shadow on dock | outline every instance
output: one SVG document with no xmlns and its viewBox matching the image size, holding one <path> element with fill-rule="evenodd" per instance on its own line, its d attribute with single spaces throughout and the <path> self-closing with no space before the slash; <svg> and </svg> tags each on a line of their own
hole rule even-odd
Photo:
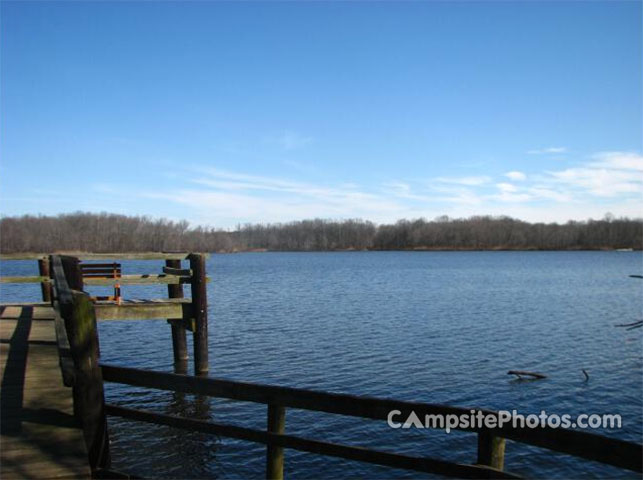
<svg viewBox="0 0 643 480">
<path fill-rule="evenodd" d="M 1 442 L 0 475 L 3 479 L 29 479 L 53 477 L 87 478 L 91 475 L 80 424 L 73 414 L 73 403 L 71 391 L 64 387 L 59 366 L 57 344 L 55 338 L 53 309 L 48 306 L 0 306 L 0 367 L 3 371 L 0 386 L 0 428 Z"/>
</svg>

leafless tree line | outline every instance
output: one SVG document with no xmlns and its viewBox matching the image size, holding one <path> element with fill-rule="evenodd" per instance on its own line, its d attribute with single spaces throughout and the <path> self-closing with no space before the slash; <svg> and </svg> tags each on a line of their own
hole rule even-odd
<svg viewBox="0 0 643 480">
<path fill-rule="evenodd" d="M 524 249 L 547 250 L 590 249 L 615 249 L 626 248 L 641 249 L 643 245 L 643 219 L 615 218 L 608 214 L 603 220 L 571 221 L 564 224 L 530 223 L 508 217 L 475 216 L 465 219 L 451 219 L 445 216 L 439 217 L 432 221 L 421 219 L 413 221 L 401 220 L 393 225 L 383 225 L 379 227 L 374 240 L 374 249 L 419 249 L 423 248 L 454 249 Z"/>
<path fill-rule="evenodd" d="M 434 219 L 401 220 L 393 224 L 376 225 L 372 222 L 355 219 L 338 221 L 317 219 L 275 224 L 246 224 L 231 231 L 201 226 L 190 228 L 188 222 L 104 213 L 99 214 L 79 212 L 54 216 L 35 216 L 5 217 L 0 220 L 0 250 L 4 253 L 68 251 L 116 252 L 159 251 L 195 251 L 228 252 L 263 249 L 277 251 L 313 251 L 362 249 L 385 250 L 422 249 L 533 249 L 538 250 L 643 248 L 643 219 L 615 218 L 608 214 L 603 220 L 573 221 L 562 224 L 530 223 L 506 217 L 477 216 L 464 219 L 452 219 L 445 216 Z"/>
</svg>

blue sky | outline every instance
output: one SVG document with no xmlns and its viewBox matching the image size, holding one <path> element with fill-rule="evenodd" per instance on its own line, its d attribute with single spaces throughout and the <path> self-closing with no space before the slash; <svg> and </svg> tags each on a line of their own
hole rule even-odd
<svg viewBox="0 0 643 480">
<path fill-rule="evenodd" d="M 405 218 L 504 214 L 531 221 L 568 221 L 612 214 L 643 217 L 642 70 L 641 2 L 193 2 L 1 2 L 1 76 L 0 211 L 3 215 L 50 214 L 80 210 L 152 215 L 227 228 L 245 222 L 276 222 L 310 218 L 362 218 L 385 223 Z"/>
</svg>

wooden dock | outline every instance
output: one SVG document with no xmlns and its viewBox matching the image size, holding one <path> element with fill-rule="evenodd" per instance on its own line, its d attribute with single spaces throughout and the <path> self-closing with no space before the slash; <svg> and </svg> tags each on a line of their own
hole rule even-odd
<svg viewBox="0 0 643 480">
<path fill-rule="evenodd" d="M 174 358 L 180 365 L 179 370 L 187 370 L 187 356 L 186 331 L 193 333 L 195 372 L 203 374 L 208 371 L 207 338 L 207 305 L 204 254 L 170 253 L 116 255 L 119 258 L 142 260 L 166 260 L 161 273 L 138 275 L 122 275 L 121 263 L 95 263 L 99 261 L 115 259 L 113 255 L 85 255 L 81 257 L 94 263 L 82 263 L 79 257 L 64 256 L 28 255 L 30 259 L 38 259 L 39 276 L 0 277 L 0 283 L 37 283 L 41 284 L 42 302 L 0 303 L 0 399 L 1 405 L 0 478 L 130 478 L 127 474 L 112 471 L 101 373 L 98 361 L 98 340 L 96 321 L 151 319 L 166 319 L 172 334 Z M 168 298 L 147 300 L 125 299 L 121 298 L 121 285 L 145 285 L 168 284 Z M 84 291 L 86 285 L 114 287 L 114 296 L 90 296 Z M 191 286 L 192 298 L 183 298 L 183 284 Z M 181 260 L 188 260 L 190 268 L 181 268 Z"/>
<path fill-rule="evenodd" d="M 55 329 L 55 313 L 51 305 L 0 306 L 0 375 L 2 379 L 0 397 L 1 424 L 0 453 L 0 479 L 91 478 L 91 473 L 81 425 L 74 415 L 72 390 L 64 386 L 59 360 L 59 355 Z"/>
</svg>

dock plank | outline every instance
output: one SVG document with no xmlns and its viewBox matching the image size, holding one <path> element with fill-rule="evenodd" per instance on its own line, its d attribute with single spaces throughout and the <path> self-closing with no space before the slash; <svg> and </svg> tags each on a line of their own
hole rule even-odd
<svg viewBox="0 0 643 480">
<path fill-rule="evenodd" d="M 50 306 L 34 304 L 0 306 L 0 392 L 0 479 L 61 478 L 90 478 L 91 474 L 83 434 L 79 424 L 73 413 L 72 389 L 63 386 L 55 334 L 54 313 Z"/>
<path fill-rule="evenodd" d="M 38 319 L 52 319 L 55 317 L 55 313 L 51 305 L 44 303 L 14 304 L 2 303 L 4 304 L 0 304 L 0 319 L 18 319 L 23 317 L 21 316 L 27 316 L 33 320 Z"/>
<path fill-rule="evenodd" d="M 133 299 L 124 300 L 119 304 L 112 301 L 98 301 L 94 303 L 97 321 L 114 320 L 157 319 L 178 319 L 190 317 L 191 311 L 191 298 L 177 298 L 153 300 Z"/>
</svg>

